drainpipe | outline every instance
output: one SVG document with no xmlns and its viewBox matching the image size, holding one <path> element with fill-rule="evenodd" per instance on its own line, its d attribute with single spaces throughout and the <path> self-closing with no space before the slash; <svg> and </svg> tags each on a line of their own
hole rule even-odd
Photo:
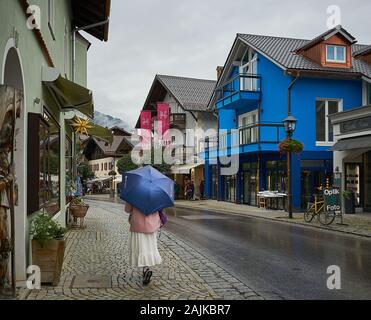
<svg viewBox="0 0 371 320">
<path fill-rule="evenodd" d="M 295 77 L 291 82 L 288 87 L 288 116 L 291 115 L 291 91 L 293 87 L 297 81 L 300 77 L 300 72 L 298 72 Z"/>
<path fill-rule="evenodd" d="M 291 179 L 292 181 L 291 172 L 291 152 L 288 152 L 287 159 L 287 166 L 288 186 L 288 207 L 289 219 L 293 218 L 292 197 L 292 184 Z M 291 114 L 291 91 L 294 85 L 300 77 L 300 73 L 298 72 L 295 77 L 291 82 L 289 86 L 288 87 L 288 116 L 292 115 Z"/>
<path fill-rule="evenodd" d="M 87 30 L 92 28 L 107 24 L 109 23 L 109 19 L 107 19 L 107 20 L 89 25 L 83 27 L 75 28 L 72 31 L 72 38 L 73 36 L 72 44 L 73 48 L 72 75 L 73 78 L 72 81 L 75 82 L 76 70 L 75 66 L 76 64 L 76 32 L 81 31 Z"/>
</svg>

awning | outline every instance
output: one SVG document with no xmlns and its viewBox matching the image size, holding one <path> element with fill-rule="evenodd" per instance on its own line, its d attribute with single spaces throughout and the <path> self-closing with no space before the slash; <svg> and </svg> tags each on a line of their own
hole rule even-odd
<svg viewBox="0 0 371 320">
<path fill-rule="evenodd" d="M 89 179 L 87 183 L 92 183 L 103 182 L 111 180 L 113 180 L 113 177 L 112 176 L 108 177 L 103 177 L 90 180 Z"/>
<path fill-rule="evenodd" d="M 59 106 L 64 112 L 73 110 L 77 110 L 90 118 L 94 118 L 94 111 L 93 96 L 92 92 L 88 89 L 62 77 L 60 73 L 57 68 L 43 67 L 42 72 L 42 80 L 44 84 L 56 102 Z"/>
<path fill-rule="evenodd" d="M 121 183 L 122 181 L 122 175 L 118 175 L 114 180 L 114 182 Z"/>
<path fill-rule="evenodd" d="M 364 149 L 371 148 L 371 136 L 369 135 L 370 136 L 365 136 L 353 138 L 339 140 L 332 148 L 331 150 L 334 151 L 355 150 L 353 149 Z"/>
<path fill-rule="evenodd" d="M 191 173 L 191 169 L 195 169 L 194 168 L 204 165 L 203 164 L 191 164 L 185 165 L 173 166 L 171 169 L 171 173 L 174 174 L 189 174 Z"/>
</svg>

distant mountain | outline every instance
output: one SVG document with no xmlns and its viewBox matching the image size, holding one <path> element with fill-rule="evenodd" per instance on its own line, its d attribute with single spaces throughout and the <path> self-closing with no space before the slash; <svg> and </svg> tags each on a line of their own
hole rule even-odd
<svg viewBox="0 0 371 320">
<path fill-rule="evenodd" d="M 94 111 L 94 123 L 101 126 L 109 128 L 115 127 L 116 126 L 124 129 L 128 131 L 130 131 L 130 127 L 129 126 L 126 122 L 121 119 L 112 117 L 112 116 L 105 114 L 102 113 L 98 111 Z"/>
</svg>

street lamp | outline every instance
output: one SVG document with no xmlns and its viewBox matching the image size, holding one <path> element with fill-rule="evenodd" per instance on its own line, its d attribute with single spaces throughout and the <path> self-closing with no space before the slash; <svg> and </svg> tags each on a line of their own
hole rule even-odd
<svg viewBox="0 0 371 320">
<path fill-rule="evenodd" d="M 291 138 L 296 128 L 297 119 L 295 118 L 290 114 L 288 117 L 283 120 L 285 131 L 287 135 L 287 137 Z"/>
<path fill-rule="evenodd" d="M 292 190 L 291 183 L 292 179 L 291 174 L 291 153 L 290 149 L 287 153 L 287 165 L 288 185 L 288 206 L 289 218 L 291 219 L 293 218 L 292 201 L 292 193 L 291 188 Z M 291 139 L 292 136 L 296 128 L 297 119 L 292 116 L 290 112 L 288 116 L 288 117 L 283 120 L 283 122 L 285 130 L 287 137 L 287 139 Z"/>
</svg>

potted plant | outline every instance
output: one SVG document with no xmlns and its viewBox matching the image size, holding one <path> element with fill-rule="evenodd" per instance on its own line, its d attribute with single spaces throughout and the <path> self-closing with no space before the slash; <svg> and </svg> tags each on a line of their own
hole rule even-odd
<svg viewBox="0 0 371 320">
<path fill-rule="evenodd" d="M 56 286 L 59 282 L 63 263 L 65 248 L 65 243 L 64 236 L 67 230 L 54 221 L 48 213 L 41 213 L 33 220 L 31 225 L 32 247 L 32 258 L 33 264 L 39 266 L 41 271 L 41 283 L 50 283 Z"/>
<path fill-rule="evenodd" d="M 89 207 L 89 205 L 87 205 L 81 197 L 76 197 L 72 199 L 72 200 L 69 207 L 70 213 L 74 219 L 75 224 L 76 223 L 78 218 L 80 219 L 80 225 L 82 228 L 84 221 L 84 219 L 88 211 Z"/>
<path fill-rule="evenodd" d="M 344 190 L 342 193 L 344 200 L 344 210 L 345 214 L 355 214 L 355 195 L 353 191 L 349 190 Z"/>
</svg>

